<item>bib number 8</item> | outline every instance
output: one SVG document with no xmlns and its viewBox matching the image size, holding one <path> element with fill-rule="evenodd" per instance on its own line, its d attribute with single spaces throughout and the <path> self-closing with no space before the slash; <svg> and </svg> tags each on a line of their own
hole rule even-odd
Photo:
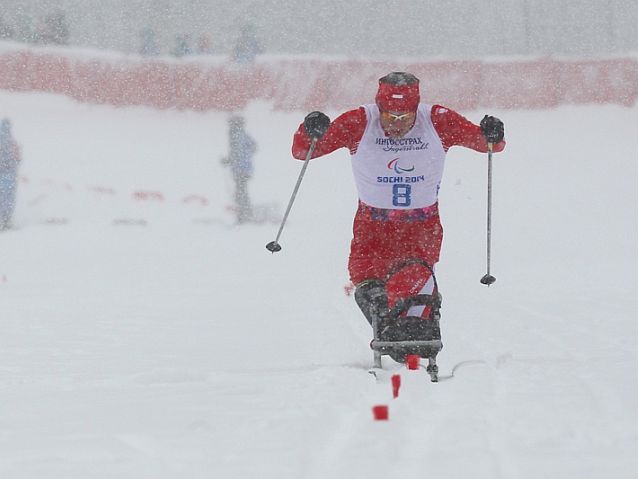
<svg viewBox="0 0 638 479">
<path fill-rule="evenodd" d="M 410 206 L 411 202 L 411 185 L 407 184 L 394 184 L 393 187 L 393 193 L 392 202 L 393 206 L 405 207 Z"/>
</svg>

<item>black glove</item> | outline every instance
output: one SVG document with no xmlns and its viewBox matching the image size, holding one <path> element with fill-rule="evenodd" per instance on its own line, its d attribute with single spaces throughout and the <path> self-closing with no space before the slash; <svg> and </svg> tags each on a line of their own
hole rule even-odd
<svg viewBox="0 0 638 479">
<path fill-rule="evenodd" d="M 504 125 L 502 121 L 496 117 L 485 115 L 483 119 L 481 120 L 480 125 L 482 132 L 486 139 L 488 143 L 498 143 L 503 140 L 504 136 Z"/>
<path fill-rule="evenodd" d="M 330 125 L 330 120 L 328 116 L 323 113 L 318 111 L 315 111 L 308 114 L 305 118 L 303 124 L 306 132 L 311 138 L 315 138 L 320 139 L 326 132 Z"/>
</svg>

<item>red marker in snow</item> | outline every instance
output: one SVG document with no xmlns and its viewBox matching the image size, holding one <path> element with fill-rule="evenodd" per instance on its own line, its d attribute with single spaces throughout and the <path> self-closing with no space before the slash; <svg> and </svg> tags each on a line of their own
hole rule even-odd
<svg viewBox="0 0 638 479">
<path fill-rule="evenodd" d="M 378 421 L 381 420 L 388 420 L 389 416 L 388 407 L 387 405 L 376 405 L 372 408 L 374 420 Z"/>
<path fill-rule="evenodd" d="M 391 378 L 392 387 L 393 393 L 393 398 L 397 398 L 399 395 L 399 391 L 401 384 L 401 376 L 398 374 L 394 374 Z"/>
<path fill-rule="evenodd" d="M 416 355 L 407 355 L 406 362 L 407 368 L 410 370 L 415 370 L 419 369 L 420 361 L 420 356 Z"/>
</svg>

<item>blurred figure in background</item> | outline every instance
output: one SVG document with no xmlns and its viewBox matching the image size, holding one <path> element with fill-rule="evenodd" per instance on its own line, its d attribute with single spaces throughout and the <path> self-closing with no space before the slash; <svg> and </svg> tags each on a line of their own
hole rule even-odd
<svg viewBox="0 0 638 479">
<path fill-rule="evenodd" d="M 237 42 L 232 51 L 232 59 L 239 64 L 249 64 L 253 63 L 257 55 L 263 53 L 263 47 L 257 37 L 255 27 L 250 24 L 246 24 L 241 30 Z"/>
<path fill-rule="evenodd" d="M 37 39 L 38 43 L 60 45 L 67 45 L 69 41 L 69 28 L 65 13 L 61 10 L 57 10 L 46 15 L 39 26 L 37 33 Z"/>
<path fill-rule="evenodd" d="M 21 155 L 19 147 L 12 135 L 10 119 L 5 118 L 0 121 L 0 231 L 8 229 L 11 225 L 16 200 L 17 180 L 18 167 L 21 160 Z"/>
<path fill-rule="evenodd" d="M 2 13 L 0 13 L 0 40 L 7 39 L 12 39 L 14 36 L 14 29 L 10 24 L 6 23 L 3 17 Z"/>
<path fill-rule="evenodd" d="M 14 39 L 21 42 L 30 43 L 36 43 L 36 37 L 37 37 L 33 22 L 33 18 L 24 12 L 20 12 L 16 14 L 15 26 Z"/>
<path fill-rule="evenodd" d="M 155 36 L 155 31 L 151 28 L 147 26 L 143 28 L 140 34 L 141 40 L 140 50 L 139 53 L 143 56 L 156 56 L 160 54 L 160 49 L 157 43 Z"/>
<path fill-rule="evenodd" d="M 200 55 L 211 55 L 214 51 L 212 47 L 212 43 L 209 34 L 203 33 L 198 36 L 197 43 L 197 48 L 196 52 Z"/>
<path fill-rule="evenodd" d="M 229 152 L 228 156 L 222 159 L 222 165 L 230 167 L 235 185 L 235 191 L 234 195 L 235 203 L 235 211 L 238 223 L 244 223 L 248 221 L 252 218 L 252 207 L 248 192 L 247 184 L 253 173 L 253 157 L 257 150 L 256 141 L 246 133 L 244 118 L 238 115 L 232 115 L 229 120 Z"/>
<path fill-rule="evenodd" d="M 173 55 L 179 58 L 193 54 L 190 44 L 190 35 L 184 34 L 179 34 L 175 36 L 175 48 L 173 51 Z"/>
</svg>

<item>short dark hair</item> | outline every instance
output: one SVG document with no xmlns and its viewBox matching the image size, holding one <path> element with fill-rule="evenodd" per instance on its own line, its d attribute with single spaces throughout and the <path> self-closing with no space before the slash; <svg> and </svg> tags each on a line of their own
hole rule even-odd
<svg viewBox="0 0 638 479">
<path fill-rule="evenodd" d="M 419 83 L 419 79 L 411 73 L 403 72 L 392 72 L 387 75 L 379 79 L 379 84 L 383 83 L 398 86 L 405 86 L 414 84 Z"/>
</svg>

